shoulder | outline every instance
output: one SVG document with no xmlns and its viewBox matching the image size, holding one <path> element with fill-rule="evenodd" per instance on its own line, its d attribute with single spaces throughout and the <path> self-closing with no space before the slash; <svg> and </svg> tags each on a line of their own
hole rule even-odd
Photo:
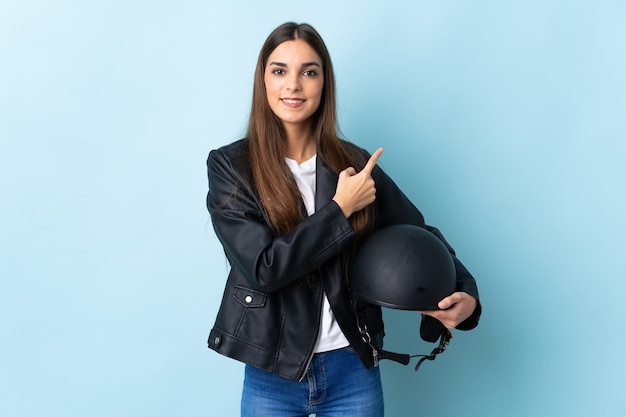
<svg viewBox="0 0 626 417">
<path fill-rule="evenodd" d="M 210 151 L 207 161 L 207 165 L 209 176 L 233 176 L 238 177 L 240 181 L 250 178 L 250 169 L 248 164 L 245 149 L 248 143 L 244 138 Z"/>
<path fill-rule="evenodd" d="M 340 140 L 344 150 L 344 151 L 353 162 L 353 166 L 359 171 L 366 165 L 371 156 L 370 152 L 354 143 L 344 139 Z M 377 164 L 375 170 L 379 170 L 380 169 Z"/>
<path fill-rule="evenodd" d="M 369 152 L 365 149 L 345 139 L 339 139 L 344 151 L 350 160 L 352 160 L 357 169 L 359 170 L 363 168 L 371 156 Z"/>
<path fill-rule="evenodd" d="M 340 142 L 342 146 L 348 153 L 352 154 L 369 155 L 368 151 L 367 151 L 354 143 L 345 139 L 340 139 Z"/>
<path fill-rule="evenodd" d="M 213 159 L 232 160 L 237 159 L 243 157 L 245 144 L 245 139 L 240 139 L 238 140 L 210 151 L 208 159 L 210 160 Z"/>
</svg>

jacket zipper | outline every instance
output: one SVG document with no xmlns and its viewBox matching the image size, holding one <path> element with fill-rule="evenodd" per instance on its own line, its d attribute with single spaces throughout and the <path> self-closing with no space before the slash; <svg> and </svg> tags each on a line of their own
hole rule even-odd
<svg viewBox="0 0 626 417">
<path fill-rule="evenodd" d="M 320 330 L 321 322 L 321 317 L 323 300 L 323 294 L 324 290 L 323 288 L 323 284 L 321 280 L 321 274 L 317 273 L 317 277 L 320 281 L 320 290 L 317 295 L 322 295 L 319 299 L 317 313 L 317 321 L 315 337 L 315 341 L 313 344 L 307 360 L 306 365 L 301 376 L 298 380 L 300 383 L 304 379 L 315 354 L 314 350 L 317 343 L 317 338 L 318 340 Z"/>
</svg>

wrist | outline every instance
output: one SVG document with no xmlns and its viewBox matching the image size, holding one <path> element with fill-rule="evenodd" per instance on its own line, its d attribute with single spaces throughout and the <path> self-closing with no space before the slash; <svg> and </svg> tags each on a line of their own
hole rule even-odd
<svg viewBox="0 0 626 417">
<path fill-rule="evenodd" d="M 348 218 L 351 216 L 352 212 L 347 208 L 346 209 L 346 205 L 341 202 L 340 200 L 335 197 L 334 196 L 332 200 L 333 200 L 339 207 L 346 218 Z"/>
</svg>

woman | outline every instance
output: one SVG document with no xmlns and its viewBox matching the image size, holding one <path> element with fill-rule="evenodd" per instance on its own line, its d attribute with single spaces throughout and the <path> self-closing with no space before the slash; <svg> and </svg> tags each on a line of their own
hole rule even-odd
<svg viewBox="0 0 626 417">
<path fill-rule="evenodd" d="M 211 152 L 208 159 L 209 192 L 207 202 L 214 228 L 231 266 L 222 302 L 208 342 L 211 349 L 246 363 L 241 409 L 242 416 L 303 416 L 315 412 L 319 416 L 383 416 L 383 401 L 380 377 L 371 346 L 361 339 L 346 290 L 346 272 L 349 268 L 351 255 L 362 238 L 378 228 L 403 223 L 425 227 L 437 234 L 438 230 L 426 226 L 421 214 L 376 163 L 383 149 L 370 156 L 365 151 L 337 137 L 334 76 L 329 54 L 319 34 L 308 24 L 284 23 L 271 33 L 262 47 L 256 67 L 252 105 L 246 138 Z M 477 326 L 480 309 L 475 281 L 456 257 L 458 291 L 440 302 L 440 311 L 424 312 L 422 325 L 466 329 Z M 371 306 L 365 311 L 370 332 L 380 344 L 383 330 L 382 314 L 379 307 Z"/>
</svg>

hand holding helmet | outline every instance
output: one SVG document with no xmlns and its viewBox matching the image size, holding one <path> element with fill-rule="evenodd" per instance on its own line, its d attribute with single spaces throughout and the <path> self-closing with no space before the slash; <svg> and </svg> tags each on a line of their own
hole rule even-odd
<svg viewBox="0 0 626 417">
<path fill-rule="evenodd" d="M 475 309 L 478 301 L 472 296 L 464 292 L 455 292 L 438 303 L 439 310 L 424 310 L 419 313 L 430 316 L 440 321 L 446 328 L 450 329 L 455 328 L 459 324 L 471 316 Z"/>
</svg>

